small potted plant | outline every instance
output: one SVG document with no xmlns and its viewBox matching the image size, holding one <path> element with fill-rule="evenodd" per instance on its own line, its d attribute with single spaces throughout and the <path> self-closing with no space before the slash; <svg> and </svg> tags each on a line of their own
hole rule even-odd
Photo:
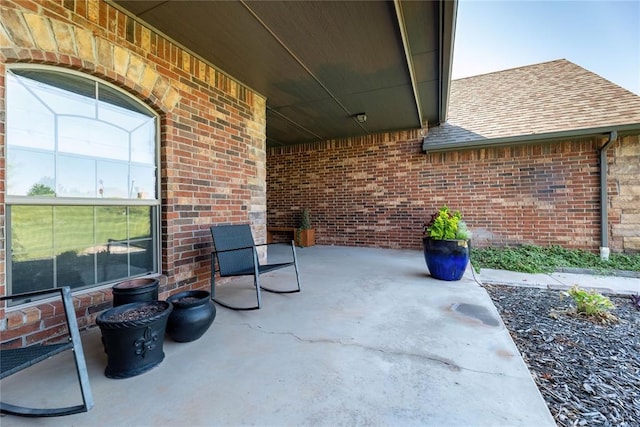
<svg viewBox="0 0 640 427">
<path fill-rule="evenodd" d="M 311 228 L 310 212 L 308 208 L 304 208 L 301 213 L 300 225 L 296 230 L 295 242 L 297 246 L 302 247 L 311 246 L 315 245 L 315 229 Z"/>
<path fill-rule="evenodd" d="M 430 220 L 424 225 L 423 245 L 426 264 L 432 277 L 442 280 L 452 281 L 461 279 L 469 261 L 469 243 L 471 235 L 459 211 L 452 212 L 447 206 L 443 206 L 431 216 Z"/>
</svg>

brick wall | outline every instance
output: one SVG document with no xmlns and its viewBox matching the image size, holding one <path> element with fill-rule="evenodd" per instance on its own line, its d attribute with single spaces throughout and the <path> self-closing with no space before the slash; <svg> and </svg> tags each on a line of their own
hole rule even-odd
<svg viewBox="0 0 640 427">
<path fill-rule="evenodd" d="M 310 207 L 318 244 L 420 249 L 423 223 L 433 211 L 444 204 L 460 210 L 474 234 L 473 244 L 479 246 L 500 246 L 526 243 L 542 245 L 554 244 L 597 251 L 600 243 L 599 158 L 597 148 L 604 141 L 598 138 L 533 145 L 425 154 L 421 152 L 421 139 L 416 132 L 401 132 L 294 146 L 267 149 L 267 206 L 268 224 L 272 226 L 295 226 L 301 208 Z M 622 228 L 615 223 L 621 215 L 635 215 L 629 204 L 624 213 L 612 214 L 613 230 Z M 637 138 L 633 149 L 624 144 L 615 149 L 629 152 L 638 149 Z M 613 206 L 623 203 L 618 196 Z M 620 178 L 626 183 L 632 178 Z"/>
<path fill-rule="evenodd" d="M 263 98 L 102 1 L 57 1 L 3 0 L 0 4 L 0 102 L 4 103 L 4 76 L 7 63 L 38 63 L 69 68 L 91 74 L 122 87 L 155 109 L 161 116 L 161 196 L 162 200 L 161 237 L 162 255 L 161 300 L 179 290 L 209 288 L 211 238 L 208 227 L 213 223 L 252 223 L 257 240 L 266 238 L 265 220 L 266 202 L 265 130 L 266 104 Z M 34 338 L 6 330 L 9 318 L 12 326 L 44 336 L 34 310 L 47 311 L 46 305 L 22 310 L 0 310 L 0 341 L 19 339 L 26 343 Z M 111 291 L 107 289 L 87 292 L 74 296 L 80 327 L 92 325 L 98 313 L 111 305 Z M 4 104 L 2 104 L 0 126 L 0 226 L 1 250 L 0 293 L 5 294 L 4 214 L 5 210 L 5 153 Z"/>
</svg>

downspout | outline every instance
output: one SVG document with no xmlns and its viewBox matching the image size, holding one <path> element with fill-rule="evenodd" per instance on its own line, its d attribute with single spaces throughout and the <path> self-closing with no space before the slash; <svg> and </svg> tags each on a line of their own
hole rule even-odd
<svg viewBox="0 0 640 427">
<path fill-rule="evenodd" d="M 611 143 L 617 139 L 617 131 L 611 131 L 607 142 L 599 149 L 600 159 L 600 194 L 601 216 L 601 234 L 600 257 L 603 261 L 609 259 L 610 250 L 608 246 L 608 161 L 606 151 L 610 143 Z"/>
</svg>

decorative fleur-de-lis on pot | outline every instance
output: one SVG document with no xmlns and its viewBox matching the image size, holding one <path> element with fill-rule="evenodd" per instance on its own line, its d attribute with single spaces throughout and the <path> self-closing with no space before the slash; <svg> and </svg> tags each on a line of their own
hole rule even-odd
<svg viewBox="0 0 640 427">
<path fill-rule="evenodd" d="M 147 352 L 149 352 L 156 347 L 155 341 L 159 340 L 157 332 L 152 332 L 151 327 L 147 326 L 142 337 L 138 339 L 133 343 L 136 349 L 135 354 L 140 356 L 145 357 Z"/>
</svg>

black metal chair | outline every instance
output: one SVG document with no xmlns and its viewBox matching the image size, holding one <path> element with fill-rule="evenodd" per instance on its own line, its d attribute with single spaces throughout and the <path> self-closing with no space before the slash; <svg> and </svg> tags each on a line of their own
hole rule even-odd
<svg viewBox="0 0 640 427">
<path fill-rule="evenodd" d="M 259 309 L 261 305 L 261 289 L 275 293 L 291 293 L 300 292 L 299 273 L 294 241 L 291 242 L 292 256 L 292 261 L 287 262 L 261 265 L 259 262 L 257 248 L 261 246 L 268 246 L 272 244 L 255 245 L 249 223 L 240 225 L 223 225 L 210 227 L 215 249 L 211 254 L 211 294 L 214 301 L 224 307 L 236 310 L 250 310 Z M 254 284 L 256 292 L 256 306 L 240 307 L 226 303 L 216 298 L 215 293 L 215 278 L 216 272 L 220 272 L 220 277 L 245 276 L 254 276 Z M 297 288 L 289 290 L 278 290 L 262 287 L 260 283 L 260 274 L 291 266 L 295 268 Z"/>
<path fill-rule="evenodd" d="M 64 310 L 68 331 L 68 342 L 49 344 L 39 344 L 21 348 L 9 349 L 1 349 L 0 354 L 0 379 L 11 375 L 36 364 L 66 350 L 72 350 L 75 362 L 76 371 L 82 396 L 83 403 L 79 405 L 56 408 L 34 408 L 19 406 L 12 404 L 0 402 L 0 412 L 10 414 L 29 417 L 48 417 L 69 415 L 87 411 L 93 407 L 93 400 L 81 341 L 69 286 L 53 289 L 28 292 L 0 297 L 0 301 L 11 300 L 28 300 L 33 298 L 50 294 L 59 294 Z M 33 378 L 35 388 L 44 389 L 48 387 L 37 378 Z"/>
</svg>

